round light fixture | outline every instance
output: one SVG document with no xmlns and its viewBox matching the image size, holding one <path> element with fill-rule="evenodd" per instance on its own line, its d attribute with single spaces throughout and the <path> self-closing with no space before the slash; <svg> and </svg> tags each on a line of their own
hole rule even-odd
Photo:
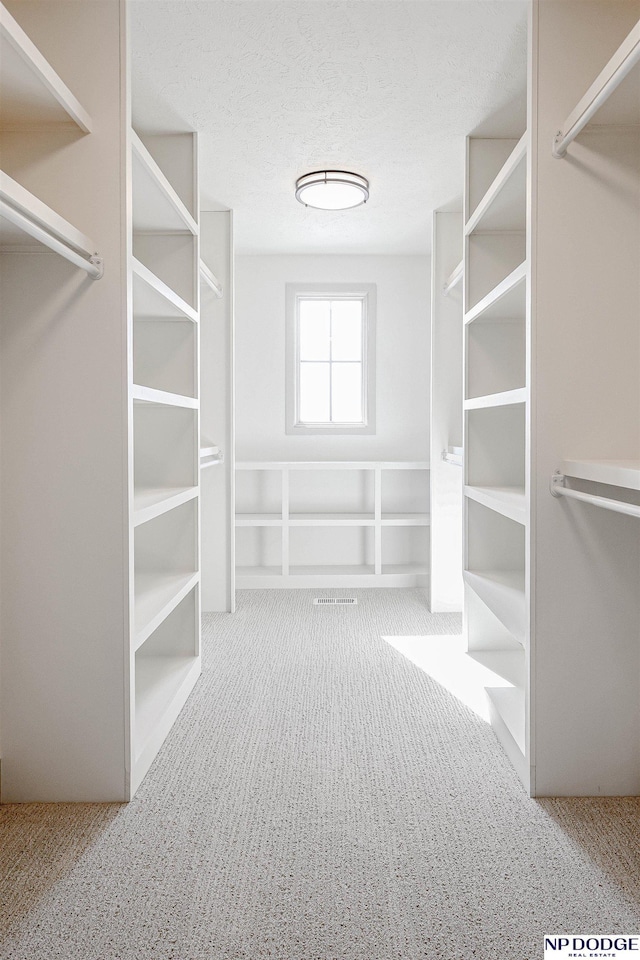
<svg viewBox="0 0 640 960">
<path fill-rule="evenodd" d="M 296 199 L 306 206 L 319 209 L 336 210 L 352 208 L 365 203 L 369 197 L 369 181 L 361 176 L 347 171 L 329 170 L 312 172 L 301 177 L 296 182 Z"/>
</svg>

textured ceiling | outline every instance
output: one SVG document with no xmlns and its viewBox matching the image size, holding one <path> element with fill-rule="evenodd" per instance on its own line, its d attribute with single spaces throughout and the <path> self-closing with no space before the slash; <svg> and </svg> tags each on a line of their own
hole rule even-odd
<svg viewBox="0 0 640 960">
<path fill-rule="evenodd" d="M 238 253 L 342 253 L 409 254 L 429 252 L 432 211 L 453 202 L 463 189 L 464 137 L 491 117 L 490 134 L 507 135 L 522 129 L 526 70 L 526 5 L 520 0 L 135 0 L 130 4 L 133 59 L 134 123 L 142 130 L 194 129 L 200 133 L 200 171 L 203 208 L 233 208 Z M 352 170 L 370 179 L 372 196 L 365 206 L 339 213 L 306 209 L 294 200 L 294 182 L 301 174 L 326 167 Z"/>
</svg>

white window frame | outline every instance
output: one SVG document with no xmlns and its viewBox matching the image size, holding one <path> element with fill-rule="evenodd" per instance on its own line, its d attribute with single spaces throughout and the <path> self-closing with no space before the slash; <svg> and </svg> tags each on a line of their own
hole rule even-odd
<svg viewBox="0 0 640 960">
<path fill-rule="evenodd" d="M 295 284 L 286 284 L 286 435 L 375 435 L 375 376 L 376 284 Z M 335 423 L 309 424 L 299 421 L 299 375 L 300 371 L 298 325 L 300 299 L 315 298 L 328 299 L 360 299 L 363 303 L 363 349 L 362 353 L 363 423 Z"/>
</svg>

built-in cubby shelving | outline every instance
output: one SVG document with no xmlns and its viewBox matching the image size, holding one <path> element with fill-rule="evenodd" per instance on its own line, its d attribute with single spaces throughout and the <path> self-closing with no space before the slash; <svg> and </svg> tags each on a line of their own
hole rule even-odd
<svg viewBox="0 0 640 960">
<path fill-rule="evenodd" d="M 131 230 L 132 349 L 130 395 L 133 450 L 132 550 L 133 580 L 132 670 L 135 690 L 131 740 L 133 790 L 147 769 L 200 673 L 200 573 L 199 276 L 200 272 L 195 141 L 192 135 L 141 136 L 130 130 L 132 193 Z"/>
<path fill-rule="evenodd" d="M 464 423 L 464 541 L 465 629 L 469 656 L 486 663 L 506 684 L 487 689 L 492 726 L 526 784 L 529 780 L 529 746 L 527 740 L 527 682 L 529 667 L 527 560 L 529 509 L 527 446 L 529 409 L 527 304 L 529 269 L 527 258 L 527 183 L 529 133 L 515 139 L 468 139 L 465 206 Z"/>
<path fill-rule="evenodd" d="M 425 462 L 377 462 L 373 461 L 309 462 L 292 461 L 288 462 L 242 462 L 237 464 L 236 538 L 237 580 L 239 587 L 289 586 L 402 586 L 423 585 L 428 572 L 429 541 L 428 466 Z"/>
</svg>

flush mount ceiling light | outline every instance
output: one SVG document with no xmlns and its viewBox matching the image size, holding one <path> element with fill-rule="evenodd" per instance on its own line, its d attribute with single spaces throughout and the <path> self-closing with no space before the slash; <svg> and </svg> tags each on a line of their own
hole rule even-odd
<svg viewBox="0 0 640 960">
<path fill-rule="evenodd" d="M 319 209 L 336 210 L 347 209 L 366 203 L 369 197 L 369 183 L 367 179 L 355 173 L 337 170 L 314 171 L 301 177 L 296 181 L 296 199 L 306 206 Z"/>
</svg>

